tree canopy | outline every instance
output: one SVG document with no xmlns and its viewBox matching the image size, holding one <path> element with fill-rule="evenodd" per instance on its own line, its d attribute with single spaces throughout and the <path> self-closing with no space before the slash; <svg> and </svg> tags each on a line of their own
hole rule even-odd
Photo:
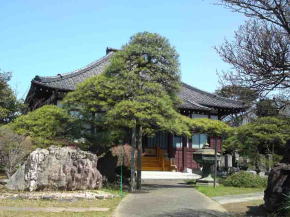
<svg viewBox="0 0 290 217">
<path fill-rule="evenodd" d="M 36 142 L 37 146 L 47 146 L 55 144 L 56 145 L 63 145 L 62 140 L 66 140 L 64 144 L 68 141 L 67 139 L 72 138 L 74 126 L 74 121 L 71 116 L 67 112 L 67 111 L 63 109 L 53 105 L 47 105 L 26 114 L 18 117 L 11 123 L 9 125 L 15 132 L 21 135 L 33 137 L 31 138 Z"/>
<path fill-rule="evenodd" d="M 11 77 L 11 73 L 3 72 L 0 71 L 0 125 L 5 124 L 10 122 L 17 116 L 17 112 L 19 112 L 21 108 L 21 103 L 17 100 L 15 95 L 13 91 L 9 86 L 8 81 L 9 81 Z"/>
<path fill-rule="evenodd" d="M 169 43 L 167 39 L 157 34 L 145 32 L 135 34 L 130 40 L 128 44 L 114 54 L 109 65 L 103 74 L 89 79 L 78 86 L 77 90 L 66 95 L 65 102 L 69 109 L 77 109 L 83 116 L 90 120 L 88 113 L 104 113 L 103 117 L 95 120 L 96 121 L 102 119 L 107 126 L 121 126 L 131 128 L 138 125 L 143 127 L 143 133 L 152 133 L 153 130 L 166 130 L 164 129 L 173 130 L 173 126 L 177 126 L 174 121 L 170 124 L 170 120 L 175 120 L 179 115 L 173 106 L 176 101 L 176 94 L 179 89 L 180 83 L 178 56 L 175 50 Z M 181 130 L 176 129 L 176 131 L 181 132 Z M 91 122 L 94 122 L 91 117 Z"/>
<path fill-rule="evenodd" d="M 248 124 L 240 126 L 233 131 L 230 137 L 225 140 L 224 147 L 227 151 L 237 150 L 242 153 L 252 155 L 250 154 L 257 153 L 264 154 L 271 153 L 282 154 L 286 144 L 289 139 L 290 141 L 290 121 L 289 119 L 274 117 L 262 117 Z"/>
</svg>

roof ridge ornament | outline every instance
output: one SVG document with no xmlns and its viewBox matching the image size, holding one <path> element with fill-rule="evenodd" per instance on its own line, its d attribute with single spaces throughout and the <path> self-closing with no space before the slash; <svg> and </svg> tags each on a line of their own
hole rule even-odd
<svg viewBox="0 0 290 217">
<path fill-rule="evenodd" d="M 111 48 L 112 47 L 107 47 L 106 50 L 106 55 L 111 52 L 115 52 L 120 50 L 119 49 Z"/>
</svg>

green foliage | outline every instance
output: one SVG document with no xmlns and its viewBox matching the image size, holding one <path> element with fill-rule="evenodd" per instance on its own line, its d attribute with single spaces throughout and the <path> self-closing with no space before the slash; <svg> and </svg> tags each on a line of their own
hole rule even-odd
<svg viewBox="0 0 290 217">
<path fill-rule="evenodd" d="M 223 185 L 227 186 L 240 187 L 251 187 L 249 188 L 256 187 L 266 187 L 267 183 L 267 179 L 254 174 L 247 172 L 243 171 L 234 174 L 228 177 L 224 180 Z"/>
<path fill-rule="evenodd" d="M 279 112 L 279 107 L 275 102 L 274 100 L 268 99 L 264 99 L 257 102 L 256 107 L 256 115 L 259 117 L 265 117 L 278 116 Z"/>
<path fill-rule="evenodd" d="M 213 136 L 225 136 L 229 134 L 232 130 L 232 129 L 230 126 L 223 122 L 218 120 L 214 120 L 205 118 L 200 118 L 196 119 L 190 119 L 188 120 L 190 125 L 189 125 L 192 130 L 197 133 L 204 133 Z"/>
<path fill-rule="evenodd" d="M 121 78 L 130 75 L 131 80 L 131 84 L 139 89 L 140 85 L 145 82 L 150 82 L 162 84 L 162 85 L 169 94 L 174 96 L 180 86 L 180 73 L 178 57 L 176 50 L 172 47 L 167 39 L 155 33 L 141 32 L 132 36 L 128 44 L 122 47 L 121 51 L 117 52 L 112 59 L 110 64 L 105 73 L 110 76 L 116 76 Z M 133 90 L 137 88 L 129 88 Z M 125 79 L 120 79 L 121 82 Z"/>
<path fill-rule="evenodd" d="M 15 94 L 9 86 L 8 83 L 11 77 L 10 73 L 4 73 L 0 71 L 0 125 L 5 124 L 11 121 L 16 117 L 18 112 L 20 112 L 20 111 L 23 106 L 21 102 L 17 100 Z"/>
<path fill-rule="evenodd" d="M 94 135 L 85 135 L 86 138 L 93 137 L 98 132 L 103 132 L 103 135 L 109 132 L 119 129 L 131 129 L 137 127 L 142 128 L 142 135 L 151 135 L 158 131 L 167 131 L 179 135 L 191 135 L 192 131 L 199 132 L 205 132 L 212 135 L 224 135 L 229 128 L 227 125 L 219 121 L 209 120 L 193 120 L 187 117 L 183 116 L 177 111 L 176 106 L 179 102 L 177 95 L 180 85 L 180 81 L 178 56 L 174 48 L 171 47 L 167 39 L 154 33 L 143 32 L 137 34 L 132 37 L 127 45 L 113 55 L 108 66 L 103 74 L 90 78 L 79 85 L 75 91 L 68 93 L 64 100 L 64 103 L 67 109 L 73 111 L 78 111 L 77 116 L 83 123 L 89 123 L 92 127 L 96 129 Z M 107 146 L 112 145 L 113 139 L 106 141 Z"/>
<path fill-rule="evenodd" d="M 281 206 L 279 210 L 278 209 L 278 214 L 280 214 L 284 216 L 288 216 L 286 217 L 290 216 L 290 195 L 288 194 L 289 195 L 284 195 L 284 200 L 282 204 L 281 202 Z"/>
<path fill-rule="evenodd" d="M 229 138 L 225 140 L 224 147 L 227 151 L 236 150 L 246 154 L 255 153 L 260 153 L 264 154 L 269 153 L 283 153 L 283 151 L 287 142 L 290 138 L 290 119 L 283 119 L 276 117 L 263 117 L 256 120 L 250 123 L 237 128 L 236 129 Z"/>
<path fill-rule="evenodd" d="M 68 113 L 63 109 L 53 105 L 46 105 L 25 115 L 23 115 L 14 120 L 10 125 L 12 129 L 14 129 L 16 133 L 27 136 L 31 136 L 38 146 L 45 146 L 54 144 L 58 145 L 62 144 L 62 140 L 71 138 L 72 133 L 74 124 L 74 121 Z"/>
<path fill-rule="evenodd" d="M 251 88 L 235 85 L 226 85 L 216 91 L 216 95 L 217 94 L 224 97 L 229 98 L 236 100 L 239 100 L 246 103 L 247 104 L 251 104 L 258 99 L 258 94 L 255 90 L 249 89 Z"/>
<path fill-rule="evenodd" d="M 134 35 L 126 45 L 119 51 L 114 54 L 110 61 L 110 64 L 102 75 L 95 76 L 87 80 L 78 86 L 76 91 L 69 93 L 65 98 L 64 103 L 69 110 L 78 110 L 79 118 L 83 121 L 90 123 L 98 132 L 100 128 L 110 130 L 125 128 L 133 128 L 138 126 L 143 128 L 143 134 L 151 134 L 158 130 L 167 130 L 172 132 L 181 133 L 188 127 L 179 118 L 181 117 L 174 107 L 177 102 L 176 94 L 179 89 L 180 85 L 178 56 L 174 48 L 171 47 L 167 39 L 157 34 L 145 32 Z"/>
</svg>

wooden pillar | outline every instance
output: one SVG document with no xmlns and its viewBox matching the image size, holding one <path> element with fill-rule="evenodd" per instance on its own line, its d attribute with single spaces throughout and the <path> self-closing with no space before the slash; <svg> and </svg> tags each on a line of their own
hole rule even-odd
<svg viewBox="0 0 290 217">
<path fill-rule="evenodd" d="M 174 158 L 175 156 L 174 157 L 173 142 L 173 134 L 169 133 L 168 134 L 168 145 L 167 143 L 168 157 L 170 158 Z"/>
<path fill-rule="evenodd" d="M 187 153 L 187 138 L 188 137 L 184 136 L 182 138 L 182 170 L 184 171 L 187 166 L 186 158 L 187 156 L 186 157 Z"/>
</svg>

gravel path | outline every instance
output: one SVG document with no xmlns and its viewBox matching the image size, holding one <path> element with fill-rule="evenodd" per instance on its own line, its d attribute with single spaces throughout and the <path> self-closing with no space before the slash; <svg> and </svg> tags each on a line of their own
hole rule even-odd
<svg viewBox="0 0 290 217">
<path fill-rule="evenodd" d="M 227 217 L 229 216 L 221 205 L 200 193 L 191 186 L 184 184 L 183 181 L 173 180 L 146 180 L 143 186 L 143 190 L 141 192 L 130 194 L 124 199 L 121 202 L 114 214 L 114 217 Z"/>
</svg>

